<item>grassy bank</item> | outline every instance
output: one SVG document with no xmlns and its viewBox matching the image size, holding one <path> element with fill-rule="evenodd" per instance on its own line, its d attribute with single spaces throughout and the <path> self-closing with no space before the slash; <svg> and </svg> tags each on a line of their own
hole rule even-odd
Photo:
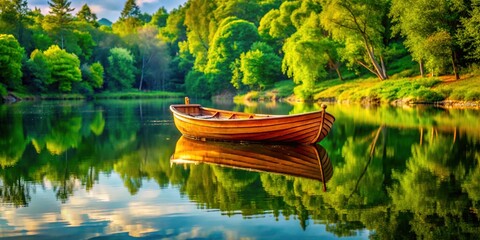
<svg viewBox="0 0 480 240">
<path fill-rule="evenodd" d="M 465 75 L 459 80 L 455 80 L 450 76 L 443 77 L 413 78 L 400 78 L 381 81 L 376 78 L 365 78 L 342 81 L 338 80 L 328 80 L 317 83 L 313 97 L 313 101 L 325 101 L 347 103 L 403 104 L 435 103 L 480 106 L 480 75 Z M 304 101 L 294 95 L 294 85 L 291 81 L 287 80 L 278 83 L 271 89 L 261 92 L 250 92 L 244 95 L 237 96 L 235 101 L 271 99 L 274 97 L 277 99 L 287 99 L 291 101 Z"/>
<path fill-rule="evenodd" d="M 152 98 L 182 98 L 186 94 L 178 92 L 154 91 L 145 92 L 143 91 L 136 91 L 132 91 L 124 92 L 106 92 L 89 95 L 75 94 L 64 94 L 60 93 L 52 94 L 47 94 L 35 95 L 16 92 L 11 92 L 10 96 L 18 100 L 75 100 L 98 99 L 129 99 Z"/>
</svg>

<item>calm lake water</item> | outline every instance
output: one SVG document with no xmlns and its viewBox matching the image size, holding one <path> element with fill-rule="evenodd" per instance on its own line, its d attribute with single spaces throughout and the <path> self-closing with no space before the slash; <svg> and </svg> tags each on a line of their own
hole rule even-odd
<svg viewBox="0 0 480 240">
<path fill-rule="evenodd" d="M 326 109 L 337 118 L 332 131 L 316 150 L 326 151 L 329 158 L 320 166 L 318 174 L 325 173 L 323 178 L 313 179 L 290 175 L 289 168 L 284 165 L 268 166 L 274 171 L 284 169 L 283 174 L 241 170 L 238 166 L 174 162 L 178 156 L 228 156 L 233 159 L 244 156 L 264 155 L 280 159 L 300 150 L 259 145 L 231 144 L 222 149 L 209 143 L 185 143 L 174 125 L 168 106 L 183 100 L 119 100 L 92 102 L 75 101 L 61 102 L 25 102 L 12 105 L 0 105 L 0 238 L 67 239 L 108 238 L 119 239 L 137 238 L 160 239 L 333 239 L 337 238 L 354 239 L 476 239 L 480 233 L 479 209 L 480 199 L 480 110 L 449 110 L 427 107 L 400 108 L 380 107 L 365 108 L 357 105 L 331 105 Z M 318 105 L 275 103 L 243 105 L 224 103 L 200 102 L 205 106 L 256 113 L 292 114 L 320 109 Z"/>
</svg>

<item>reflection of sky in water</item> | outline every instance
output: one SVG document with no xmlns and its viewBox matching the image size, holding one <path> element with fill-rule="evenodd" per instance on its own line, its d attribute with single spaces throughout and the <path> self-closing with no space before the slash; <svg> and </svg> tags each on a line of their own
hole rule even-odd
<svg viewBox="0 0 480 240">
<path fill-rule="evenodd" d="M 137 194 L 132 197 L 117 174 L 110 174 L 109 176 L 101 175 L 99 181 L 88 193 L 78 182 L 75 192 L 64 205 L 56 200 L 54 191 L 49 183 L 45 182 L 43 187 L 39 186 L 31 193 L 32 199 L 28 207 L 17 208 L 4 206 L 0 206 L 0 237 L 35 235 L 35 238 L 69 238 L 80 239 L 104 236 L 119 238 L 139 237 L 184 239 L 193 238 L 237 239 L 242 238 L 252 239 L 259 238 L 274 238 L 281 239 L 298 237 L 307 238 L 335 238 L 332 234 L 325 231 L 325 226 L 309 221 L 307 229 L 303 232 L 297 220 L 293 219 L 286 221 L 282 216 L 277 221 L 272 214 L 245 219 L 239 214 L 230 217 L 223 215 L 218 211 L 196 209 L 196 204 L 192 202 L 186 197 L 181 197 L 178 190 L 172 187 L 162 189 L 153 181 L 145 181 Z M 360 232 L 358 237 L 368 238 L 368 232 Z"/>
</svg>

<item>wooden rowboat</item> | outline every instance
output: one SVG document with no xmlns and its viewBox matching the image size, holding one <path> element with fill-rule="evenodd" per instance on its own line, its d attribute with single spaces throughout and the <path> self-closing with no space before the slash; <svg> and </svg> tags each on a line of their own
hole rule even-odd
<svg viewBox="0 0 480 240">
<path fill-rule="evenodd" d="M 325 183 L 329 181 L 333 174 L 333 168 L 331 162 L 325 149 L 319 145 L 298 145 L 243 143 L 227 142 L 212 142 L 195 140 L 182 137 L 177 141 L 175 152 L 170 159 L 171 163 L 180 164 L 212 164 L 227 167 L 247 170 L 251 171 L 264 172 L 286 175 L 311 179 L 320 181 L 324 183 L 324 190 L 326 190 Z"/>
<path fill-rule="evenodd" d="M 290 143 L 313 144 L 318 142 L 325 138 L 331 129 L 335 119 L 333 116 L 325 111 L 326 105 L 322 105 L 324 110 L 300 114 L 288 115 L 276 115 L 254 114 L 221 110 L 209 108 L 205 108 L 197 104 L 185 104 L 181 105 L 171 105 L 170 110 L 173 114 L 176 127 L 185 137 L 196 139 L 207 140 L 241 141 L 264 142 L 281 142 Z"/>
</svg>

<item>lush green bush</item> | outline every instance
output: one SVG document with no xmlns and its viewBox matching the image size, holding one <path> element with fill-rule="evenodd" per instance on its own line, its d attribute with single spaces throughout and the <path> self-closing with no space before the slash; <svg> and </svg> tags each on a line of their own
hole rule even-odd
<svg viewBox="0 0 480 240">
<path fill-rule="evenodd" d="M 0 97 L 8 96 L 6 95 L 8 94 L 6 88 L 2 85 L 4 84 L 0 84 Z"/>
</svg>

